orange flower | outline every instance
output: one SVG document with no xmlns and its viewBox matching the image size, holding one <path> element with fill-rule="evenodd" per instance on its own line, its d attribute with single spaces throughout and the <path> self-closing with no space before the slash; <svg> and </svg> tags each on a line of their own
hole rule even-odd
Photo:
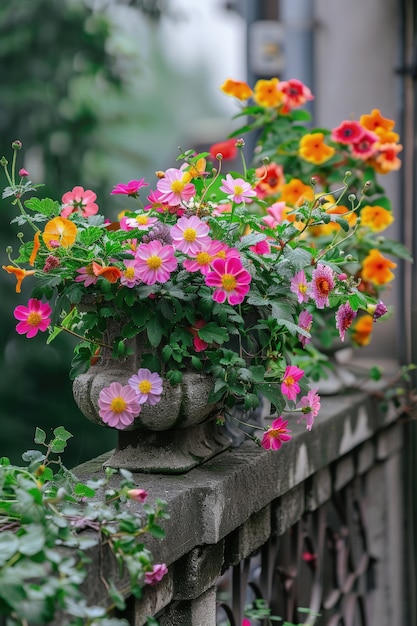
<svg viewBox="0 0 417 626">
<path fill-rule="evenodd" d="M 259 198 L 263 198 L 268 195 L 277 194 L 285 181 L 282 164 L 281 166 L 271 161 L 268 165 L 257 168 L 255 172 L 258 181 L 256 187 L 257 194 Z"/>
<path fill-rule="evenodd" d="M 352 327 L 352 341 L 356 344 L 360 346 L 364 346 L 369 344 L 371 340 L 371 335 L 373 328 L 373 316 L 367 314 L 363 314 L 356 322 Z"/>
<path fill-rule="evenodd" d="M 122 273 L 120 269 L 114 266 L 102 266 L 97 263 L 93 261 L 92 266 L 93 272 L 95 276 L 101 276 L 107 280 L 111 283 L 115 283 L 122 275 Z"/>
<path fill-rule="evenodd" d="M 391 272 L 391 268 L 395 268 L 397 265 L 385 257 L 376 249 L 372 249 L 364 260 L 362 267 L 362 275 L 365 280 L 367 280 L 376 285 L 383 285 L 393 280 L 395 275 Z"/>
<path fill-rule="evenodd" d="M 377 172 L 381 174 L 386 174 L 391 171 L 400 169 L 401 165 L 401 162 L 397 155 L 402 149 L 402 145 L 393 143 L 391 144 L 385 144 L 380 146 L 378 150 L 378 154 L 374 157 L 373 162 L 374 167 Z"/>
<path fill-rule="evenodd" d="M 395 125 L 395 121 L 388 119 L 383 117 L 378 109 L 373 109 L 370 114 L 366 114 L 361 116 L 359 122 L 363 127 L 370 131 L 375 132 L 377 129 L 382 128 L 387 131 L 391 131 Z"/>
<path fill-rule="evenodd" d="M 182 181 L 186 182 L 190 182 L 192 178 L 201 176 L 201 174 L 205 172 L 206 166 L 206 158 L 199 158 L 195 164 L 191 164 L 188 169 L 184 173 Z"/>
<path fill-rule="evenodd" d="M 247 100 L 252 94 L 252 90 L 247 83 L 243 81 L 239 81 L 231 79 L 226 79 L 220 88 L 226 95 L 232 96 L 240 100 Z"/>
<path fill-rule="evenodd" d="M 14 274 L 17 280 L 16 289 L 16 293 L 21 293 L 21 284 L 23 280 L 26 276 L 35 274 L 35 270 L 26 270 L 13 266 L 1 266 L 4 270 L 11 274 Z"/>
<path fill-rule="evenodd" d="M 268 107 L 276 107 L 281 104 L 284 98 L 284 94 L 277 89 L 279 81 L 278 78 L 273 78 L 269 80 L 261 79 L 257 81 L 255 85 L 254 98 L 255 102 L 261 106 Z"/>
<path fill-rule="evenodd" d="M 319 165 L 324 163 L 330 159 L 335 153 L 335 149 L 329 146 L 324 143 L 324 134 L 319 132 L 307 134 L 300 140 L 299 155 L 306 161 Z"/>
<path fill-rule="evenodd" d="M 362 208 L 361 213 L 361 225 L 369 227 L 373 232 L 378 232 L 383 230 L 389 226 L 394 220 L 392 213 L 388 210 L 381 206 L 376 205 L 372 206 L 371 205 L 367 205 Z"/>
<path fill-rule="evenodd" d="M 33 248 L 32 252 L 30 256 L 29 263 L 32 267 L 33 266 L 38 252 L 40 248 L 40 244 L 39 240 L 40 236 L 40 232 L 41 231 L 37 230 L 34 236 L 33 243 Z"/>
<path fill-rule="evenodd" d="M 314 200 L 314 193 L 313 189 L 309 186 L 304 184 L 300 179 L 294 178 L 287 183 L 283 185 L 281 191 L 280 200 L 291 206 L 298 206 L 306 200 Z"/>
<path fill-rule="evenodd" d="M 375 132 L 379 139 L 379 144 L 384 145 L 382 144 L 386 144 L 397 143 L 399 140 L 399 134 L 395 132 L 386 130 L 386 129 L 382 127 L 377 127 L 379 128 L 376 128 L 374 132 Z"/>
<path fill-rule="evenodd" d="M 48 222 L 45 226 L 43 234 L 43 239 L 48 249 L 53 249 L 60 246 L 67 248 L 71 247 L 75 242 L 77 231 L 76 225 L 69 219 L 62 217 L 55 217 Z"/>
</svg>

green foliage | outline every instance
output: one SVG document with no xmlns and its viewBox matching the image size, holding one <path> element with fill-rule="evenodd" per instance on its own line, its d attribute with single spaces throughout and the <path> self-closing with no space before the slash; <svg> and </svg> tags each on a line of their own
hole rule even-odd
<svg viewBox="0 0 417 626">
<path fill-rule="evenodd" d="M 111 618 L 113 608 L 125 609 L 125 601 L 114 580 L 103 580 L 109 596 L 107 607 L 89 606 L 83 594 L 83 583 L 86 579 L 88 562 L 86 551 L 90 548 L 112 551 L 120 566 L 120 574 L 127 573 L 130 582 L 126 594 L 141 597 L 145 574 L 153 569 L 152 553 L 143 545 L 147 534 L 162 540 L 165 532 L 159 523 L 168 517 L 165 502 L 158 499 L 154 505 L 145 504 L 140 512 L 129 507 L 129 498 L 133 499 L 138 491 L 131 473 L 122 469 L 117 488 L 112 477 L 117 471 L 107 467 L 103 478 L 82 483 L 63 464 L 60 457 L 72 435 L 63 427 L 56 427 L 49 443 L 45 431 L 37 427 L 34 440 L 43 450 L 30 450 L 22 455 L 28 466 L 15 466 L 6 458 L 0 459 L 0 614 L 7 617 L 8 626 L 23 626 L 28 623 L 47 624 L 60 617 L 60 623 L 69 626 L 117 626 L 127 625 L 126 620 Z"/>
</svg>

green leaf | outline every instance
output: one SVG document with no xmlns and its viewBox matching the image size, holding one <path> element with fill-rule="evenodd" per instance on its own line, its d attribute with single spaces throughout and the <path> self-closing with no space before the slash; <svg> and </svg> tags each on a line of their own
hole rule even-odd
<svg viewBox="0 0 417 626">
<path fill-rule="evenodd" d="M 38 427 L 36 427 L 35 434 L 34 442 L 37 444 L 42 444 L 44 443 L 46 439 L 46 435 L 45 431 Z"/>
<path fill-rule="evenodd" d="M 39 524 L 33 524 L 34 523 L 25 527 L 25 533 L 19 536 L 19 551 L 23 554 L 27 556 L 32 556 L 40 552 L 43 548 L 45 544 L 45 536 L 44 527 Z"/>
<path fill-rule="evenodd" d="M 223 344 L 224 342 L 229 340 L 230 336 L 224 327 L 219 326 L 214 322 L 210 322 L 202 328 L 198 330 L 198 336 L 204 341 L 210 344 L 211 343 Z"/>
<path fill-rule="evenodd" d="M 23 461 L 30 463 L 38 461 L 42 461 L 45 459 L 45 455 L 43 453 L 38 450 L 28 450 L 22 454 L 22 457 Z"/>
<path fill-rule="evenodd" d="M 66 441 L 74 436 L 62 426 L 57 427 L 53 430 L 55 437 L 65 441 Z"/>
<path fill-rule="evenodd" d="M 77 483 L 74 488 L 74 494 L 78 497 L 84 497 L 91 498 L 95 496 L 96 492 L 95 490 L 82 483 Z"/>
<path fill-rule="evenodd" d="M 146 328 L 148 338 L 151 346 L 156 347 L 160 344 L 163 336 L 163 329 L 160 324 L 158 319 L 155 316 L 148 321 Z"/>
<path fill-rule="evenodd" d="M 164 530 L 156 524 L 152 524 L 149 529 L 150 534 L 154 537 L 158 539 L 162 539 L 165 538 L 166 534 Z"/>
<path fill-rule="evenodd" d="M 10 558 L 18 551 L 19 547 L 19 540 L 13 532 L 9 531 L 2 531 L 0 534 L 0 566 L 7 562 L 9 558 Z"/>
<path fill-rule="evenodd" d="M 25 202 L 25 206 L 36 213 L 39 213 L 48 217 L 55 215 L 59 215 L 60 211 L 60 204 L 56 201 L 49 198 L 41 199 L 34 197 Z"/>
<path fill-rule="evenodd" d="M 182 381 L 183 375 L 182 377 L 182 372 L 178 370 L 170 370 L 166 373 L 166 377 L 170 384 L 174 385 L 174 386 L 181 383 Z"/>
<path fill-rule="evenodd" d="M 263 383 L 256 385 L 256 387 L 264 397 L 271 402 L 271 403 L 276 409 L 279 415 L 285 406 L 285 402 L 282 394 L 279 385 L 270 383 Z"/>
<path fill-rule="evenodd" d="M 113 601 L 115 605 L 119 610 L 123 610 L 125 607 L 125 602 L 124 598 L 122 594 L 116 587 L 113 582 L 111 580 L 107 582 L 109 582 L 109 586 L 108 591 L 110 597 Z"/>
</svg>

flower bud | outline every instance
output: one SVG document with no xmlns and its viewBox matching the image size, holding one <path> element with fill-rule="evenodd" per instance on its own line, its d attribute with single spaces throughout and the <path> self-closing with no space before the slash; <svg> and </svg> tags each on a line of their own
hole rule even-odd
<svg viewBox="0 0 417 626">
<path fill-rule="evenodd" d="M 236 140 L 236 147 L 240 148 L 245 146 L 245 143 L 243 138 L 241 138 Z"/>
<path fill-rule="evenodd" d="M 143 489 L 129 489 L 126 494 L 128 498 L 134 500 L 138 502 L 145 502 L 146 499 L 148 495 L 148 492 Z"/>
<path fill-rule="evenodd" d="M 7 159 L 3 156 L 0 160 L 0 164 L 3 168 L 4 167 L 8 165 L 8 163 Z"/>
<path fill-rule="evenodd" d="M 22 142 L 20 140 L 16 140 L 12 142 L 12 148 L 15 150 L 20 150 L 22 147 Z"/>
<path fill-rule="evenodd" d="M 156 171 L 155 174 L 158 179 L 161 179 L 165 177 L 165 172 L 161 171 Z"/>
<path fill-rule="evenodd" d="M 352 174 L 353 173 L 349 170 L 348 169 L 345 173 L 345 177 L 350 177 Z"/>
<path fill-rule="evenodd" d="M 25 177 L 29 176 L 29 172 L 24 168 L 21 168 L 18 173 L 20 177 Z"/>
<path fill-rule="evenodd" d="M 346 273 L 340 273 L 338 277 L 340 281 L 346 281 L 348 277 Z"/>
<path fill-rule="evenodd" d="M 219 161 L 220 161 L 224 158 L 223 157 L 222 153 L 217 153 L 215 158 Z"/>
<path fill-rule="evenodd" d="M 347 254 L 349 255 L 346 255 L 345 259 L 348 263 L 349 262 L 353 260 L 353 256 L 351 254 Z"/>
<path fill-rule="evenodd" d="M 11 254 L 13 251 L 12 245 L 11 247 L 10 245 L 6 247 L 6 252 L 7 254 Z"/>
<path fill-rule="evenodd" d="M 356 199 L 355 193 L 354 195 L 353 193 L 348 195 L 348 199 L 350 202 L 354 202 Z"/>
</svg>

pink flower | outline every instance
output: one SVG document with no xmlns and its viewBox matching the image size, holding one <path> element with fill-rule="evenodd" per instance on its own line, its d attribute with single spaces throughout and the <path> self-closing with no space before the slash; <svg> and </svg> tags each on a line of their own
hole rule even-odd
<svg viewBox="0 0 417 626">
<path fill-rule="evenodd" d="M 120 283 L 130 288 L 131 288 L 140 283 L 141 281 L 138 269 L 138 264 L 136 259 L 128 259 L 124 261 L 125 270 L 122 270 L 122 275 L 120 278 Z"/>
<path fill-rule="evenodd" d="M 313 316 L 310 312 L 304 310 L 299 314 L 298 324 L 300 327 L 308 332 L 310 332 L 312 326 Z M 298 337 L 303 347 L 307 344 L 310 343 L 311 339 L 303 335 L 299 334 Z"/>
<path fill-rule="evenodd" d="M 47 329 L 51 322 L 50 316 L 53 311 L 48 303 L 42 303 L 39 299 L 31 298 L 28 302 L 27 307 L 23 305 L 18 305 L 14 310 L 14 316 L 19 322 L 16 327 L 17 334 L 26 334 L 27 338 L 33 338 L 39 331 L 43 332 Z"/>
<path fill-rule="evenodd" d="M 120 221 L 120 228 L 127 231 L 135 229 L 142 230 L 147 230 L 159 221 L 156 217 L 150 217 L 149 215 L 141 213 L 137 213 L 136 217 L 128 217 L 124 216 Z"/>
<path fill-rule="evenodd" d="M 207 275 L 210 270 L 210 265 L 218 253 L 227 249 L 226 245 L 219 241 L 212 241 L 210 240 L 208 244 L 202 244 L 201 247 L 195 255 L 193 259 L 188 259 L 183 262 L 183 265 L 187 271 L 192 272 L 200 271 L 203 275 Z"/>
<path fill-rule="evenodd" d="M 241 178 L 234 179 L 231 174 L 227 174 L 225 179 L 221 180 L 222 184 L 220 190 L 227 194 L 228 199 L 229 199 L 237 204 L 244 203 L 242 202 L 248 203 L 252 202 L 251 198 L 256 196 L 256 192 L 248 182 Z"/>
<path fill-rule="evenodd" d="M 251 626 L 251 621 L 246 618 L 244 618 L 242 622 L 242 626 Z"/>
<path fill-rule="evenodd" d="M 154 240 L 147 244 L 142 244 L 136 249 L 135 258 L 137 262 L 137 271 L 138 275 L 145 284 L 151 285 L 156 282 L 165 283 L 170 278 L 170 273 L 176 269 L 177 265 L 177 260 L 174 255 L 175 249 L 170 245 L 164 245 L 158 240 Z"/>
<path fill-rule="evenodd" d="M 296 366 L 291 365 L 286 367 L 281 385 L 281 392 L 290 400 L 295 401 L 296 397 L 300 390 L 298 382 L 304 375 L 304 371 L 300 369 Z"/>
<path fill-rule="evenodd" d="M 376 134 L 370 131 L 365 130 L 363 134 L 357 142 L 351 144 L 351 149 L 354 156 L 365 160 L 373 156 L 377 152 L 378 148 L 378 142 L 379 138 Z"/>
<path fill-rule="evenodd" d="M 300 271 L 292 277 L 290 286 L 290 290 L 297 295 L 298 302 L 300 303 L 307 302 L 309 298 L 308 292 L 309 288 L 304 271 Z"/>
<path fill-rule="evenodd" d="M 155 190 L 150 192 L 150 193 L 147 197 L 147 199 L 150 204 L 144 206 L 144 209 L 147 210 L 153 209 L 161 213 L 169 209 L 169 205 L 161 200 L 162 194 L 159 190 Z"/>
<path fill-rule="evenodd" d="M 251 276 L 243 267 L 239 259 L 233 257 L 228 259 L 217 258 L 212 263 L 211 270 L 207 275 L 205 280 L 207 285 L 216 288 L 213 294 L 213 300 L 219 303 L 223 303 L 227 299 L 230 305 L 240 304 L 244 299 L 250 288 Z"/>
<path fill-rule="evenodd" d="M 331 139 L 336 142 L 347 145 L 349 144 L 356 143 L 360 140 L 364 133 L 364 128 L 357 121 L 349 120 L 345 120 L 337 127 L 333 129 L 331 135 Z"/>
<path fill-rule="evenodd" d="M 375 322 L 381 317 L 386 314 L 388 310 L 385 304 L 381 301 L 377 304 L 373 313 L 373 321 Z"/>
<path fill-rule="evenodd" d="M 278 82 L 277 89 L 283 93 L 284 97 L 283 101 L 284 105 L 284 111 L 289 111 L 293 109 L 304 105 L 308 101 L 314 99 L 314 97 L 309 88 L 300 81 L 296 79 L 291 79 L 287 81 Z"/>
<path fill-rule="evenodd" d="M 187 254 L 194 255 L 198 253 L 202 246 L 209 244 L 211 240 L 208 234 L 209 232 L 209 226 L 199 218 L 194 215 L 190 217 L 182 216 L 171 229 L 170 233 L 173 240 L 173 244 L 176 249 Z"/>
<path fill-rule="evenodd" d="M 99 277 L 94 274 L 92 264 L 88 265 L 80 268 L 75 271 L 80 275 L 74 278 L 74 282 L 83 282 L 84 286 L 87 287 L 96 283 Z"/>
<path fill-rule="evenodd" d="M 195 351 L 198 352 L 204 351 L 209 345 L 209 344 L 201 339 L 198 335 L 198 330 L 204 327 L 207 322 L 203 319 L 199 319 L 194 323 L 192 327 L 188 327 L 187 329 L 193 336 L 193 346 Z"/>
<path fill-rule="evenodd" d="M 267 207 L 267 211 L 268 215 L 262 218 L 265 223 L 272 229 L 273 229 L 284 221 L 285 217 L 286 210 L 286 206 L 285 202 L 281 201 L 279 202 L 274 202 L 271 206 Z"/>
<path fill-rule="evenodd" d="M 110 195 L 125 195 L 130 196 L 136 198 L 140 189 L 145 186 L 148 186 L 148 183 L 145 182 L 144 178 L 138 180 L 131 180 L 126 184 L 120 183 L 115 186 Z"/>
<path fill-rule="evenodd" d="M 349 303 L 346 303 L 341 305 L 337 311 L 335 316 L 336 320 L 336 328 L 338 329 L 341 341 L 344 341 L 345 337 L 345 332 L 351 325 L 353 321 L 357 314 L 357 312 L 352 309 Z"/>
<path fill-rule="evenodd" d="M 310 294 L 315 301 L 318 309 L 322 309 L 326 306 L 329 306 L 329 295 L 335 284 L 333 272 L 331 268 L 322 264 L 318 264 L 312 275 L 312 279 L 310 286 L 311 291 Z"/>
<path fill-rule="evenodd" d="M 314 423 L 314 419 L 318 414 L 320 410 L 320 397 L 317 393 L 317 389 L 312 389 L 306 394 L 308 395 L 302 397 L 296 407 L 302 408 L 303 415 L 298 421 L 299 424 L 302 419 L 306 419 L 306 429 L 311 430 Z"/>
<path fill-rule="evenodd" d="M 158 181 L 157 186 L 158 191 L 161 192 L 160 200 L 165 203 L 171 206 L 175 206 L 180 204 L 184 201 L 188 201 L 195 193 L 195 186 L 191 183 L 188 182 L 187 175 L 181 170 L 174 168 L 170 168 L 165 171 L 164 177 Z"/>
<path fill-rule="evenodd" d="M 24 168 L 21 168 L 18 173 L 20 177 L 27 177 L 29 176 L 29 172 Z"/>
<path fill-rule="evenodd" d="M 152 406 L 157 404 L 160 400 L 163 389 L 163 382 L 161 377 L 157 373 L 153 372 L 146 368 L 142 368 L 138 370 L 137 374 L 128 379 L 128 385 L 136 391 L 138 402 L 141 404 L 147 403 Z"/>
<path fill-rule="evenodd" d="M 83 217 L 94 215 L 98 212 L 98 205 L 94 203 L 97 197 L 93 191 L 89 190 L 84 190 L 84 188 L 80 186 L 76 186 L 70 192 L 66 192 L 62 197 L 63 206 L 61 212 L 61 216 L 66 218 L 74 212 L 81 212 Z"/>
<path fill-rule="evenodd" d="M 141 406 L 136 393 L 128 384 L 124 386 L 117 382 L 113 382 L 107 387 L 103 388 L 100 392 L 98 400 L 99 410 L 99 414 L 105 424 L 118 429 L 122 430 L 131 425 L 136 417 L 138 416 L 141 410 Z"/>
<path fill-rule="evenodd" d="M 267 240 L 268 239 L 264 239 L 249 248 L 251 251 L 259 255 L 269 254 L 270 252 L 270 245 Z"/>
<path fill-rule="evenodd" d="M 147 491 L 143 489 L 136 488 L 134 489 L 129 489 L 126 493 L 127 497 L 135 501 L 143 503 L 146 499 L 148 495 Z"/>
<path fill-rule="evenodd" d="M 287 433 L 292 432 L 287 428 L 288 420 L 284 420 L 282 416 L 280 416 L 273 421 L 270 427 L 263 435 L 261 445 L 264 449 L 269 450 L 279 450 L 281 447 L 283 442 L 289 441 L 292 437 Z"/>
<path fill-rule="evenodd" d="M 165 564 L 161 563 L 162 564 L 155 564 L 151 572 L 145 572 L 145 583 L 149 585 L 154 585 L 161 581 L 164 576 L 169 572 Z"/>
</svg>

